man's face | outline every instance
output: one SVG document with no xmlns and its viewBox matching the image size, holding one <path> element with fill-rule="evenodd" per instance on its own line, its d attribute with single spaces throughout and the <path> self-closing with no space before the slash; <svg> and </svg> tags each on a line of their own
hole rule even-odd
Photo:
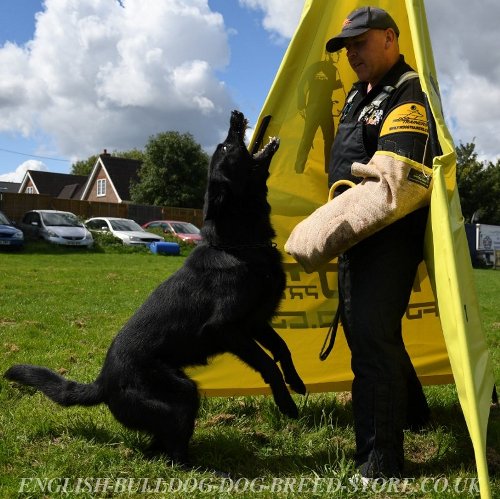
<svg viewBox="0 0 500 499">
<path fill-rule="evenodd" d="M 388 34 L 389 30 L 371 29 L 370 30 L 358 36 L 346 39 L 345 46 L 349 63 L 360 81 L 371 83 L 373 87 L 379 81 L 390 68 L 387 57 L 388 39 Z"/>
</svg>

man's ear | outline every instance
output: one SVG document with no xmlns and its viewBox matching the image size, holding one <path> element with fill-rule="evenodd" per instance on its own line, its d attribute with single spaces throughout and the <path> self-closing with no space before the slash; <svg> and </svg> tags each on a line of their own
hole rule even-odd
<svg viewBox="0 0 500 499">
<path fill-rule="evenodd" d="M 389 28 L 385 30 L 385 48 L 389 48 L 391 44 L 393 44 L 397 37 L 396 33 L 395 32 L 392 28 Z"/>
</svg>

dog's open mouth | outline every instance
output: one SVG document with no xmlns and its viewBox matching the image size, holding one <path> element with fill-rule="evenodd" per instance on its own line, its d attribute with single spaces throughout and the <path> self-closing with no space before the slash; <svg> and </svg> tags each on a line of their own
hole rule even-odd
<svg viewBox="0 0 500 499">
<path fill-rule="evenodd" d="M 245 132 L 248 125 L 248 122 L 243 113 L 233 109 L 231 116 L 229 133 L 226 142 L 236 143 L 234 139 L 239 142 L 241 146 L 244 146 L 244 142 Z M 254 154 L 252 156 L 254 160 L 261 161 L 271 158 L 278 149 L 279 147 L 280 141 L 278 137 L 270 137 L 268 142 L 264 147 Z"/>
<path fill-rule="evenodd" d="M 264 158 L 275 153 L 279 147 L 280 141 L 278 137 L 270 137 L 268 143 L 261 149 L 253 155 L 253 159 L 258 160 Z"/>
</svg>

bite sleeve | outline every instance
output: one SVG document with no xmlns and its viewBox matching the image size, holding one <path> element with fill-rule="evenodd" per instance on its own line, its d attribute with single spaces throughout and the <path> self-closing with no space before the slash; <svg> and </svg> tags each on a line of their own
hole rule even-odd
<svg viewBox="0 0 500 499">
<path fill-rule="evenodd" d="M 351 168 L 352 174 L 364 180 L 337 196 L 316 210 L 294 228 L 285 245 L 285 251 L 293 256 L 306 272 L 310 273 L 318 269 L 360 241 L 410 213 L 429 204 L 432 185 L 432 170 L 424 165 L 393 153 L 378 150 L 368 164 L 354 163 Z"/>
</svg>

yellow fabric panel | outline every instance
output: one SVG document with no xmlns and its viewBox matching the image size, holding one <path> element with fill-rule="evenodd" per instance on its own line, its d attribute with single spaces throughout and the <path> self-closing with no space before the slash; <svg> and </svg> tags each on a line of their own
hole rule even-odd
<svg viewBox="0 0 500 499">
<path fill-rule="evenodd" d="M 422 0 L 406 0 L 412 37 L 416 51 L 416 62 L 423 90 L 428 97 L 431 110 L 437 125 L 437 134 L 443 154 L 434 160 L 434 183 L 431 204 L 430 222 L 426 239 L 426 260 L 439 306 L 442 325 L 459 398 L 474 448 L 482 498 L 490 498 L 491 494 L 486 457 L 486 437 L 493 382 L 493 374 L 482 327 L 472 269 L 456 182 L 456 158 L 453 142 L 444 121 L 425 12 Z"/>
<path fill-rule="evenodd" d="M 282 306 L 272 325 L 286 341 L 291 351 L 297 369 L 310 392 L 339 391 L 350 390 L 353 375 L 350 366 L 350 353 L 340 324 L 335 345 L 329 357 L 323 362 L 319 360 L 319 354 L 333 316 L 337 302 L 336 276 L 337 266 L 335 261 L 320 272 L 307 274 L 295 263 L 286 265 L 288 284 Z M 425 264 L 421 264 L 415 280 L 412 297 L 403 322 L 405 341 L 420 378 L 424 384 L 449 383 L 453 382 L 447 353 L 440 332 L 440 322 Z M 199 383 L 201 391 L 206 395 L 269 394 L 270 390 L 259 375 L 232 355 L 226 354 L 213 359 L 209 366 L 191 369 L 190 373 Z"/>
</svg>

